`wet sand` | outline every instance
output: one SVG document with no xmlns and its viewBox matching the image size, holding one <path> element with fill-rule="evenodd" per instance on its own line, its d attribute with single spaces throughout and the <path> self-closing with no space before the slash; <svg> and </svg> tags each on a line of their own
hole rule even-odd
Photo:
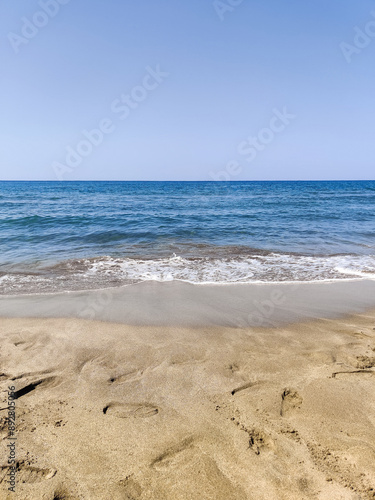
<svg viewBox="0 0 375 500">
<path fill-rule="evenodd" d="M 0 317 L 60 317 L 88 319 L 137 325 L 200 327 L 214 326 L 239 327 L 245 328 L 251 326 L 275 327 L 316 318 L 336 318 L 352 313 L 359 313 L 375 307 L 375 280 L 358 279 L 335 281 L 230 284 L 222 285 L 196 285 L 179 281 L 164 282 L 150 281 L 128 286 L 89 291 L 5 296 L 0 296 Z"/>
</svg>

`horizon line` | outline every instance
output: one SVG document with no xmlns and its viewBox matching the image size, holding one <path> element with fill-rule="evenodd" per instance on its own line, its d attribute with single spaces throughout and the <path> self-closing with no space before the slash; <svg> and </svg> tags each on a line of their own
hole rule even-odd
<svg viewBox="0 0 375 500">
<path fill-rule="evenodd" d="M 177 180 L 146 180 L 108 179 L 75 179 L 77 180 L 69 179 L 64 180 L 50 179 L 0 179 L 0 182 L 54 182 L 58 183 L 81 182 L 181 182 L 224 183 L 254 182 L 375 182 L 375 179 L 271 179 L 249 180 Z"/>
</svg>

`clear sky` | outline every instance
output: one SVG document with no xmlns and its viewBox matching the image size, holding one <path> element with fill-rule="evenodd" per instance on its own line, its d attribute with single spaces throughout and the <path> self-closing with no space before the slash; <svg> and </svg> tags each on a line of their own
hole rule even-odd
<svg viewBox="0 0 375 500">
<path fill-rule="evenodd" d="M 0 3 L 0 59 L 1 63 L 0 98 L 0 179 L 199 180 L 222 178 L 234 180 L 287 179 L 374 179 L 375 153 L 374 119 L 375 115 L 375 2 L 371 0 L 222 0 L 147 0 L 139 1 L 113 0 L 26 0 L 22 1 L 4 0 Z"/>
</svg>

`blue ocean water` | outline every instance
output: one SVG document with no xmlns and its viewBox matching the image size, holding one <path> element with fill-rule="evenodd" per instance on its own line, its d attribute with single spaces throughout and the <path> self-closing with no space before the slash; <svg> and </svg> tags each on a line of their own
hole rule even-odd
<svg viewBox="0 0 375 500">
<path fill-rule="evenodd" d="M 134 283 L 146 280 L 168 280 L 179 279 L 195 283 L 345 279 L 356 277 L 375 278 L 375 181 L 316 182 L 0 182 L 0 293 L 25 293 L 107 287 Z"/>
</svg>

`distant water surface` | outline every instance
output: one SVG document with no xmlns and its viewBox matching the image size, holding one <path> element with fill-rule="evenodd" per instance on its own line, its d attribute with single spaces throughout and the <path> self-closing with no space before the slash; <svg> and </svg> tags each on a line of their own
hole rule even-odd
<svg viewBox="0 0 375 500">
<path fill-rule="evenodd" d="M 230 283 L 337 280 L 359 278 L 375 278 L 375 181 L 349 181 L 339 182 L 0 182 L 0 294 L 48 292 L 118 286 L 150 280 L 182 280 L 194 283 Z"/>
</svg>

